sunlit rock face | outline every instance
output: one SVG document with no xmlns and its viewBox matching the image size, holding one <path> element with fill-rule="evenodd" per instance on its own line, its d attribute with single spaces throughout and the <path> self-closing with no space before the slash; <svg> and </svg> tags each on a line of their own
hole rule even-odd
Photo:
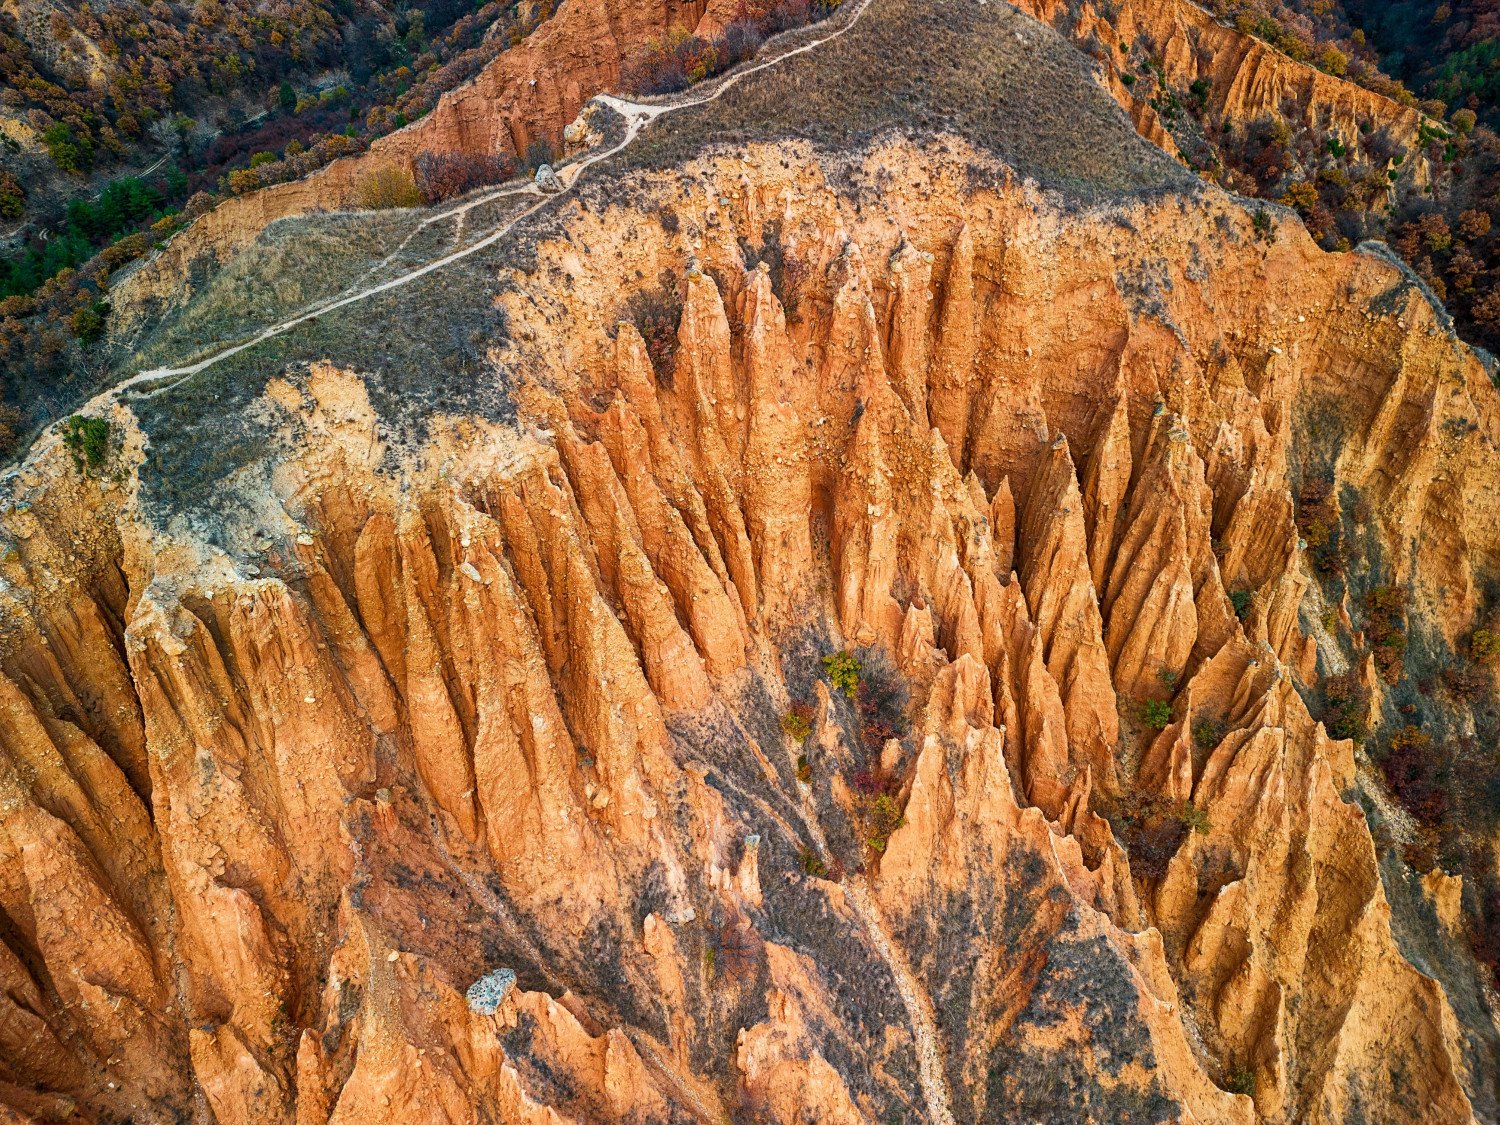
<svg viewBox="0 0 1500 1125">
<path fill-rule="evenodd" d="M 1344 662 L 1294 518 L 1294 489 L 1315 473 L 1364 499 L 1366 540 L 1434 633 L 1455 644 L 1472 626 L 1496 538 L 1496 391 L 1410 280 L 1378 253 L 1322 254 L 1290 218 L 1263 220 L 1211 189 L 1085 209 L 1044 197 L 962 147 L 888 142 L 835 168 L 798 144 L 752 146 L 637 179 L 630 202 L 574 201 L 503 299 L 509 331 L 489 344 L 518 408 L 515 424 L 434 416 L 420 444 L 395 442 L 371 403 L 363 373 L 329 363 L 286 371 L 255 404 L 268 438 L 258 466 L 221 483 L 214 520 L 152 502 L 137 471 L 149 435 L 121 404 L 111 471 L 82 475 L 57 440 L 43 442 L 7 486 L 0 792 L 0 1098 L 19 1120 L 297 1122 L 1467 1121 L 1482 1072 L 1443 988 L 1402 956 L 1356 786 L 1355 750 L 1314 721 L 1303 699 Z"/>
</svg>

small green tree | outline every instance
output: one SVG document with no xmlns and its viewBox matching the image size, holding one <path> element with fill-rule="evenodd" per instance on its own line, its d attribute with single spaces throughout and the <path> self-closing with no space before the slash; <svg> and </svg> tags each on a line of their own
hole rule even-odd
<svg viewBox="0 0 1500 1125">
<path fill-rule="evenodd" d="M 1248 589 L 1241 588 L 1230 591 L 1229 597 L 1236 616 L 1242 621 L 1247 619 L 1254 597 L 1254 592 Z"/>
<path fill-rule="evenodd" d="M 1471 636 L 1469 645 L 1471 657 L 1477 662 L 1484 663 L 1493 663 L 1500 654 L 1500 633 L 1485 628 L 1475 629 Z"/>
<path fill-rule="evenodd" d="M 1150 729 L 1159 730 L 1165 729 L 1172 721 L 1171 706 L 1167 701 L 1153 699 L 1145 701 L 1140 708 L 1140 718 L 1143 724 Z"/>
<path fill-rule="evenodd" d="M 861 680 L 862 664 L 858 658 L 846 651 L 841 651 L 823 658 L 822 662 L 832 684 L 848 698 L 853 699 L 857 695 Z"/>
<path fill-rule="evenodd" d="M 1184 826 L 1197 834 L 1206 835 L 1210 832 L 1211 824 L 1207 811 L 1197 806 L 1192 801 L 1186 801 L 1179 813 L 1179 818 Z"/>
<path fill-rule="evenodd" d="M 110 432 L 110 425 L 107 419 L 74 415 L 63 422 L 62 435 L 63 444 L 71 453 L 77 472 L 96 472 L 103 464 L 107 455 Z"/>
<path fill-rule="evenodd" d="M 1208 718 L 1201 718 L 1193 726 L 1193 736 L 1195 744 L 1202 750 L 1211 750 L 1220 743 L 1227 732 L 1227 727 L 1222 719 Z"/>
<path fill-rule="evenodd" d="M 74 174 L 84 174 L 92 164 L 93 152 L 93 141 L 86 135 L 79 136 L 67 122 L 58 122 L 43 131 L 42 139 L 49 156 L 60 170 Z"/>
<path fill-rule="evenodd" d="M 0 218 L 9 219 L 19 219 L 24 212 L 25 191 L 18 179 L 8 171 L 0 170 Z"/>
<path fill-rule="evenodd" d="M 887 845 L 890 835 L 905 823 L 900 807 L 892 796 L 883 793 L 876 797 L 871 809 L 871 833 L 866 843 L 877 853 L 883 853 Z"/>
<path fill-rule="evenodd" d="M 812 710 L 805 704 L 794 704 L 790 711 L 783 715 L 781 719 L 782 730 L 797 743 L 805 742 L 812 732 Z"/>
<path fill-rule="evenodd" d="M 297 96 L 294 88 L 288 80 L 283 80 L 280 84 L 278 92 L 278 103 L 282 112 L 291 113 L 295 110 L 297 103 Z"/>
<path fill-rule="evenodd" d="M 76 338 L 85 346 L 91 346 L 96 343 L 103 337 L 110 306 L 106 301 L 95 301 L 90 304 L 76 310 L 71 316 L 69 324 Z"/>
</svg>

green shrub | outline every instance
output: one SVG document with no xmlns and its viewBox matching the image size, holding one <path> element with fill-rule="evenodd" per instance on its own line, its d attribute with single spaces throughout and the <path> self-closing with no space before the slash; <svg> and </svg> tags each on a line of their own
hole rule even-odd
<svg viewBox="0 0 1500 1125">
<path fill-rule="evenodd" d="M 822 662 L 832 684 L 848 698 L 853 699 L 857 694 L 860 686 L 862 666 L 861 661 L 848 651 L 842 651 L 823 658 Z"/>
<path fill-rule="evenodd" d="M 0 219 L 19 219 L 24 212 L 25 191 L 19 180 L 12 173 L 0 169 Z"/>
<path fill-rule="evenodd" d="M 1211 829 L 1211 823 L 1206 810 L 1196 806 L 1192 801 L 1186 801 L 1179 811 L 1179 818 L 1184 826 L 1191 831 L 1201 835 L 1207 835 Z"/>
<path fill-rule="evenodd" d="M 1221 742 L 1227 732 L 1227 724 L 1221 719 L 1208 717 L 1199 719 L 1193 726 L 1193 734 L 1194 742 L 1200 750 L 1211 750 Z"/>
<path fill-rule="evenodd" d="M 1239 620 L 1243 621 L 1247 619 L 1254 597 L 1253 591 L 1241 588 L 1230 591 L 1229 597 L 1236 616 Z"/>
<path fill-rule="evenodd" d="M 799 858 L 801 868 L 804 874 L 815 877 L 823 877 L 826 873 L 826 866 L 823 862 L 811 849 L 803 848 Z"/>
<path fill-rule="evenodd" d="M 673 386 L 677 360 L 678 332 L 683 313 L 683 305 L 675 276 L 669 271 L 663 271 L 655 288 L 637 290 L 626 302 L 624 318 L 634 325 L 644 342 L 658 382 L 669 389 Z"/>
<path fill-rule="evenodd" d="M 812 732 L 812 710 L 808 705 L 799 703 L 792 706 L 791 710 L 781 717 L 781 729 L 798 744 L 805 742 Z"/>
<path fill-rule="evenodd" d="M 61 122 L 48 127 L 41 137 L 52 162 L 62 171 L 81 175 L 91 167 L 94 152 L 92 139 L 86 134 L 76 134 L 70 125 Z"/>
<path fill-rule="evenodd" d="M 1256 1077 L 1253 1071 L 1245 1067 L 1239 1067 L 1229 1077 L 1225 1088 L 1231 1093 L 1247 1095 L 1253 1097 L 1256 1090 Z"/>
<path fill-rule="evenodd" d="M 73 415 L 63 423 L 62 438 L 65 447 L 70 451 L 77 471 L 97 471 L 103 464 L 107 455 L 110 432 L 110 424 L 106 419 Z"/>
<path fill-rule="evenodd" d="M 1147 700 L 1140 707 L 1139 717 L 1144 725 L 1150 729 L 1157 730 L 1164 730 L 1172 720 L 1171 706 L 1168 702 L 1161 700 Z"/>
<path fill-rule="evenodd" d="M 1158 879 L 1164 876 L 1171 860 L 1191 830 L 1185 802 L 1174 801 L 1159 793 L 1133 790 L 1114 798 L 1101 798 L 1098 809 L 1110 822 L 1113 832 L 1128 853 L 1132 873 L 1138 877 Z"/>
<path fill-rule="evenodd" d="M 875 799 L 870 811 L 871 834 L 867 839 L 868 845 L 879 854 L 884 852 L 890 835 L 905 823 L 901 810 L 894 797 L 882 792 Z"/>
<path fill-rule="evenodd" d="M 1324 679 L 1322 687 L 1324 702 L 1321 717 L 1330 736 L 1341 739 L 1350 739 L 1357 745 L 1363 743 L 1368 733 L 1368 716 L 1371 700 L 1370 691 L 1361 684 L 1355 671 L 1348 671 Z"/>
<path fill-rule="evenodd" d="M 1389 683 L 1397 683 L 1404 671 L 1405 653 L 1408 641 L 1405 633 L 1406 589 L 1399 587 L 1378 586 L 1369 591 L 1365 600 L 1367 619 L 1366 633 L 1372 645 L 1374 661 L 1383 678 Z"/>
<path fill-rule="evenodd" d="M 1500 633 L 1485 628 L 1475 629 L 1470 638 L 1469 647 L 1472 659 L 1481 663 L 1490 663 L 1500 656 Z"/>
<path fill-rule="evenodd" d="M 85 346 L 91 346 L 99 341 L 103 336 L 110 307 L 106 301 L 96 300 L 90 304 L 76 310 L 70 318 L 69 325 L 76 338 Z"/>
</svg>

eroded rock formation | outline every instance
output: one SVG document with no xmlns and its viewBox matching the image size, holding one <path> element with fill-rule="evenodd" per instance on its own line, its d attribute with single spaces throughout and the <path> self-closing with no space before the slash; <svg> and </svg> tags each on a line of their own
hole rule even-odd
<svg viewBox="0 0 1500 1125">
<path fill-rule="evenodd" d="M 1311 130 L 1354 146 L 1368 131 L 1384 130 L 1403 153 L 1410 150 L 1416 184 L 1426 186 L 1432 173 L 1421 136 L 1423 114 L 1382 95 L 1291 58 L 1254 37 L 1218 22 L 1208 11 L 1184 0 L 1135 0 L 1123 5 L 1096 5 L 1085 0 L 1029 0 L 1017 6 L 1062 32 L 1100 61 L 1109 91 L 1130 115 L 1141 135 L 1174 154 L 1178 148 L 1148 97 L 1141 96 L 1122 80 L 1121 53 L 1138 45 L 1159 65 L 1167 85 L 1176 90 L 1203 89 L 1205 116 L 1242 135 L 1254 125 L 1281 121 L 1296 131 Z"/>
<path fill-rule="evenodd" d="M 1488 1097 L 1482 1037 L 1460 1025 L 1441 986 L 1402 957 L 1355 784 L 1354 751 L 1312 719 L 1301 695 L 1340 658 L 1306 612 L 1316 593 L 1290 495 L 1320 449 L 1340 449 L 1330 472 L 1366 498 L 1381 556 L 1450 640 L 1472 626 L 1479 572 L 1496 553 L 1496 391 L 1411 280 L 1378 253 L 1323 255 L 1292 220 L 1266 230 L 1219 192 L 1066 212 L 970 153 L 889 143 L 830 178 L 799 145 L 762 146 L 647 178 L 631 205 L 576 206 L 505 304 L 511 330 L 493 352 L 516 376 L 517 424 L 435 417 L 420 449 L 394 445 L 355 372 L 319 364 L 272 381 L 256 410 L 275 435 L 263 462 L 223 485 L 233 514 L 215 526 L 152 509 L 135 469 L 147 438 L 126 404 L 109 414 L 123 440 L 109 473 L 83 474 L 53 438 L 8 483 L 0 724 L 0 1101 L 31 1120 L 510 1121 L 1468 1121 Z M 621 299 L 665 272 L 682 305 L 675 338 L 641 338 Z M 492 1013 L 464 1000 L 471 983 L 502 966 L 518 974 Z M 859 687 L 831 682 L 821 658 L 845 650 L 861 660 Z M 1308 420 L 1339 429 L 1339 442 L 1308 445 Z"/>
</svg>

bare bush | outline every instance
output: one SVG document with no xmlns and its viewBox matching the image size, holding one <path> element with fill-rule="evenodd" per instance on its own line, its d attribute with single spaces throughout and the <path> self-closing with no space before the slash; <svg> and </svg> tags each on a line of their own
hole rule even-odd
<svg viewBox="0 0 1500 1125">
<path fill-rule="evenodd" d="M 503 182 L 515 175 L 514 161 L 498 156 L 489 156 L 458 152 L 420 154 L 415 160 L 415 182 L 424 202 L 431 205 L 462 195 L 479 187 Z"/>
</svg>

